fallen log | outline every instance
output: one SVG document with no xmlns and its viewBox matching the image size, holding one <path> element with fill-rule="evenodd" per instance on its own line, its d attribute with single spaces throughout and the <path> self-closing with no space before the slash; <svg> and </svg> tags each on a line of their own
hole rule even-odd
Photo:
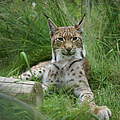
<svg viewBox="0 0 120 120">
<path fill-rule="evenodd" d="M 12 78 L 0 77 L 0 92 L 8 95 L 14 96 L 23 101 L 28 103 L 36 105 L 41 104 L 43 97 L 43 93 L 41 85 L 39 82 L 31 81 L 23 81 L 19 79 Z"/>
</svg>

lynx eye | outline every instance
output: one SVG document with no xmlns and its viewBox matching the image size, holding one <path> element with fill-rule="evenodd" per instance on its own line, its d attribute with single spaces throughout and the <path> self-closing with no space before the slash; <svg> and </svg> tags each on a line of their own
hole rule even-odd
<svg viewBox="0 0 120 120">
<path fill-rule="evenodd" d="M 79 40 L 78 39 L 78 37 L 73 37 L 73 41 Z"/>
<path fill-rule="evenodd" d="M 65 40 L 61 37 L 62 38 L 57 38 L 57 40 L 62 42 L 63 41 Z"/>
</svg>

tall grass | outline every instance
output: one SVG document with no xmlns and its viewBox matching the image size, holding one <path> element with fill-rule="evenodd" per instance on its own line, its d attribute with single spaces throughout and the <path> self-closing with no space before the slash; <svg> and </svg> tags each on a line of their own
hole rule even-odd
<svg viewBox="0 0 120 120">
<path fill-rule="evenodd" d="M 26 63 L 20 59 L 20 53 L 23 52 L 27 55 L 31 66 L 38 63 L 40 61 L 47 60 L 51 58 L 51 50 L 50 43 L 49 30 L 47 24 L 47 20 L 44 15 L 45 14 L 51 18 L 58 26 L 65 26 L 74 24 L 78 22 L 80 18 L 81 14 L 81 5 L 85 10 L 83 11 L 90 10 L 81 1 L 77 0 L 67 1 L 69 0 L 35 0 L 36 4 L 36 8 L 32 7 L 32 0 L 26 0 L 24 1 L 20 0 L 16 0 L 11 2 L 5 1 L 0 2 L 0 69 L 0 75 L 9 76 L 18 74 L 26 69 L 27 67 Z M 92 15 L 87 15 L 84 27 L 84 42 L 87 52 L 87 57 L 89 61 L 91 68 L 91 74 L 90 81 L 93 92 L 94 91 L 97 104 L 102 105 L 107 105 L 112 111 L 113 115 L 112 120 L 120 120 L 120 95 L 119 97 L 120 89 L 120 44 L 119 25 L 120 21 L 119 10 L 119 6 L 116 2 L 112 3 L 112 1 L 99 1 L 95 0 L 92 3 L 91 12 L 86 12 Z M 73 99 L 67 95 L 61 94 L 53 94 L 45 98 L 43 105 L 40 109 L 44 112 L 42 113 L 47 115 L 54 120 L 87 120 L 90 116 L 83 114 L 84 110 L 87 111 L 86 107 L 82 107 L 76 104 Z"/>
<path fill-rule="evenodd" d="M 106 105 L 112 110 L 112 114 L 113 114 L 112 120 L 119 120 L 120 118 L 120 104 L 119 100 L 120 96 L 119 94 L 120 90 L 120 56 L 119 52 L 120 42 L 119 40 L 120 38 L 118 26 L 118 22 L 120 21 L 120 15 L 117 20 L 114 18 L 114 14 L 118 14 L 118 12 L 113 12 L 114 9 L 118 10 L 118 8 L 111 5 L 111 0 L 110 3 L 108 1 L 107 6 L 102 2 L 98 4 L 93 5 L 93 7 L 91 11 L 91 17 L 88 17 L 87 21 L 87 25 L 85 26 L 85 30 L 84 41 L 86 46 L 87 52 L 87 56 L 89 60 L 91 68 L 91 78 L 90 80 L 91 86 L 95 94 L 97 104 L 102 105 Z M 111 15 L 111 16 L 108 15 L 112 14 Z"/>
<path fill-rule="evenodd" d="M 45 29 L 41 27 L 46 27 L 47 30 L 46 22 L 47 21 L 43 20 L 43 16 L 41 17 L 37 15 L 35 17 L 34 14 L 35 10 L 33 9 L 32 8 L 32 4 L 31 6 L 30 2 L 24 2 L 17 0 L 18 1 L 14 1 L 8 4 L 6 3 L 1 3 L 2 7 L 1 19 L 0 18 L 1 26 L 1 33 L 0 40 L 1 52 L 0 56 L 1 60 L 1 66 L 6 68 L 6 66 L 10 65 L 10 68 L 8 69 L 18 66 L 20 63 L 19 70 L 23 65 L 19 59 L 19 56 L 20 52 L 24 51 L 27 55 L 28 54 L 30 61 L 34 61 L 35 63 L 38 58 L 37 57 L 42 53 L 43 49 L 48 49 L 48 51 L 50 51 L 50 47 L 48 43 L 49 43 L 48 30 L 45 31 L 44 34 L 41 34 L 42 28 L 43 30 Z M 41 59 L 44 59 L 45 57 L 49 57 L 47 53 L 46 56 L 41 57 Z M 45 44 L 44 45 L 46 46 L 43 46 L 43 42 L 42 42 L 43 40 Z M 36 60 L 33 56 L 36 56 Z M 42 23 L 39 21 L 43 21 Z M 41 46 L 42 44 L 42 48 Z"/>
</svg>

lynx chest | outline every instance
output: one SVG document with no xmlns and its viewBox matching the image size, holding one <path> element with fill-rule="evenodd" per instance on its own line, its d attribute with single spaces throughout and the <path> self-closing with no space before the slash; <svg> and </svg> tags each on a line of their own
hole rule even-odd
<svg viewBox="0 0 120 120">
<path fill-rule="evenodd" d="M 83 61 L 80 59 L 76 59 L 72 60 L 64 61 L 52 63 L 47 66 L 46 71 L 43 77 L 44 81 L 51 83 L 49 84 L 54 84 L 58 87 L 70 87 L 76 84 L 80 84 L 79 83 L 83 78 L 84 80 L 85 74 L 83 68 Z"/>
</svg>

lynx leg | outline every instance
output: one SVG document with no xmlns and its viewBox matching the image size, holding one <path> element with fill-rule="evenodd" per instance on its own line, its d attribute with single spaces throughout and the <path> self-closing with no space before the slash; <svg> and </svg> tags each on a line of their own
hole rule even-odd
<svg viewBox="0 0 120 120">
<path fill-rule="evenodd" d="M 40 68 L 38 69 L 32 69 L 25 72 L 20 75 L 19 78 L 23 80 L 31 80 L 33 77 L 38 78 L 42 78 L 44 71 L 44 69 Z"/>
<path fill-rule="evenodd" d="M 94 96 L 91 90 L 87 81 L 81 81 L 81 82 L 78 87 L 74 88 L 74 94 L 79 98 L 80 102 L 80 103 L 87 102 L 89 103 L 90 107 L 92 113 L 97 115 L 99 119 L 100 120 L 109 120 L 110 116 L 111 118 L 111 113 L 110 109 L 105 106 L 97 106 L 94 101 Z"/>
<path fill-rule="evenodd" d="M 29 70 L 23 73 L 19 76 L 20 79 L 25 80 L 30 80 L 34 77 L 38 78 L 42 78 L 43 75 L 46 70 L 46 66 L 51 62 L 49 61 L 45 62 L 41 62 L 37 65 L 34 66 Z"/>
</svg>

